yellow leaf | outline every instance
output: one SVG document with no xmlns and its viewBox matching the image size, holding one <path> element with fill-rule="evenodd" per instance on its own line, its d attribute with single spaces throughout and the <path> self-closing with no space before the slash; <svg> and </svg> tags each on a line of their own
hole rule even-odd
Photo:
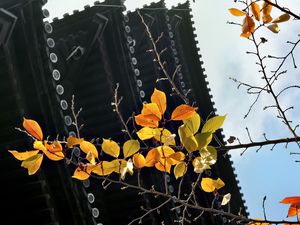
<svg viewBox="0 0 300 225">
<path fill-rule="evenodd" d="M 92 153 L 96 159 L 97 157 L 98 159 L 98 153 L 97 149 L 94 144 L 93 144 L 90 142 L 86 141 L 82 141 L 80 144 L 80 148 L 84 153 L 89 154 L 87 153 L 92 152 Z"/>
<path fill-rule="evenodd" d="M 186 126 L 189 130 L 190 128 L 191 133 L 194 134 L 199 130 L 201 119 L 200 120 L 200 115 L 197 113 L 196 112 L 193 116 L 187 119 L 183 120 L 183 122 Z"/>
<path fill-rule="evenodd" d="M 180 139 L 180 140 L 182 144 L 187 150 L 187 151 L 192 152 L 196 150 L 197 150 L 198 146 L 197 140 L 195 138 L 192 134 L 189 129 L 187 129 L 186 125 L 183 125 L 178 128 L 178 132 Z"/>
<path fill-rule="evenodd" d="M 185 162 L 181 162 L 177 164 L 174 168 L 174 174 L 176 179 L 178 179 L 178 178 L 183 176 L 186 172 L 187 170 L 187 166 Z"/>
<path fill-rule="evenodd" d="M 149 127 L 154 128 L 158 127 L 158 121 L 148 118 L 141 114 L 140 114 L 136 116 L 135 115 L 135 120 L 136 124 L 137 124 L 144 127 Z"/>
<path fill-rule="evenodd" d="M 52 152 L 50 153 L 61 152 L 63 149 L 61 143 L 59 141 L 55 140 L 53 143 L 49 144 L 46 142 L 45 141 L 45 145 L 48 151 Z"/>
<path fill-rule="evenodd" d="M 206 148 L 202 148 L 200 151 L 200 153 L 201 157 L 205 160 L 206 164 L 211 165 L 215 164 L 217 160 L 217 149 L 216 151 L 215 147 L 211 146 L 207 146 Z"/>
<path fill-rule="evenodd" d="M 41 141 L 35 141 L 33 147 L 34 145 L 34 148 L 39 150 L 43 151 L 43 152 L 50 160 L 57 161 L 64 159 L 64 155 L 63 152 L 51 152 L 46 148 L 48 147 L 51 151 L 52 147 L 46 142 L 48 141 L 44 141 L 44 145 Z"/>
<path fill-rule="evenodd" d="M 225 183 L 219 178 L 218 179 L 214 181 L 214 185 L 216 189 L 219 189 L 223 187 L 224 185 L 225 187 Z"/>
<path fill-rule="evenodd" d="M 73 148 L 74 145 L 78 145 L 83 141 L 85 140 L 82 138 L 78 138 L 71 136 L 70 135 L 67 139 L 67 147 L 69 148 Z"/>
<path fill-rule="evenodd" d="M 221 205 L 226 205 L 230 202 L 231 198 L 231 194 L 229 193 L 225 195 L 224 195 L 222 200 Z"/>
<path fill-rule="evenodd" d="M 92 172 L 96 174 L 101 176 L 105 176 L 109 175 L 113 172 L 115 171 L 116 167 L 115 162 L 114 162 L 103 161 L 99 162 L 93 170 Z"/>
<path fill-rule="evenodd" d="M 116 159 L 111 162 L 112 164 L 113 166 L 114 164 L 114 172 L 121 174 L 123 170 L 126 166 L 127 165 L 127 161 L 122 159 Z"/>
<path fill-rule="evenodd" d="M 75 178 L 79 180 L 85 180 L 89 178 L 90 176 L 90 175 L 86 170 L 85 172 L 84 167 L 80 168 L 82 167 L 77 167 L 75 171 L 74 172 L 73 176 L 71 177 Z"/>
<path fill-rule="evenodd" d="M 146 161 L 145 164 L 146 167 L 151 167 L 155 165 L 159 160 L 160 158 L 160 154 L 158 150 L 156 149 L 158 148 L 154 148 L 150 150 L 147 154 L 145 160 Z"/>
<path fill-rule="evenodd" d="M 210 169 L 210 166 L 206 163 L 205 159 L 204 159 L 200 157 L 196 157 L 193 161 L 192 163 L 194 167 L 194 172 L 197 173 L 202 173 L 205 171 L 203 170 Z"/>
<path fill-rule="evenodd" d="M 195 138 L 198 144 L 198 148 L 196 149 L 201 150 L 203 148 L 207 147 L 210 142 L 211 142 L 212 138 L 212 134 L 211 132 L 207 132 L 205 133 L 199 133 L 195 135 Z"/>
<path fill-rule="evenodd" d="M 204 125 L 202 129 L 201 133 L 205 133 L 209 132 L 213 133 L 220 128 L 223 124 L 226 117 L 226 115 L 224 116 L 216 116 L 208 120 Z"/>
<path fill-rule="evenodd" d="M 255 23 L 251 16 L 246 15 L 246 16 L 243 21 L 242 32 L 241 36 L 246 38 L 250 37 L 253 32 L 254 32 L 255 28 Z"/>
<path fill-rule="evenodd" d="M 216 180 L 210 179 L 212 178 L 202 178 L 201 184 L 201 188 L 206 192 L 212 192 L 216 189 L 220 189 L 221 188 L 225 185 L 223 181 L 219 178 Z"/>
<path fill-rule="evenodd" d="M 147 127 L 145 127 L 141 129 L 137 132 L 138 137 L 142 140 L 145 140 L 153 138 L 154 136 L 158 134 L 159 130 L 153 128 Z"/>
<path fill-rule="evenodd" d="M 271 5 L 264 1 L 262 8 L 263 19 L 263 23 L 266 24 L 272 21 L 272 18 L 270 14 L 272 9 L 272 5 Z"/>
<path fill-rule="evenodd" d="M 145 157 L 142 155 L 142 154 L 138 153 L 134 155 L 133 158 L 133 164 L 134 164 L 136 168 L 140 169 L 144 167 L 145 167 L 146 161 Z"/>
<path fill-rule="evenodd" d="M 166 158 L 175 153 L 175 151 L 171 148 L 168 146 L 158 146 L 157 149 L 160 155 L 161 156 L 159 157 Z"/>
<path fill-rule="evenodd" d="M 171 116 L 171 120 L 184 120 L 189 118 L 193 116 L 196 112 L 196 108 L 188 105 L 182 104 L 174 109 Z"/>
<path fill-rule="evenodd" d="M 89 151 L 86 156 L 86 159 L 93 165 L 97 164 L 96 163 L 95 158 L 92 152 L 93 151 Z"/>
<path fill-rule="evenodd" d="M 157 104 L 158 107 L 161 114 L 162 116 L 166 110 L 166 97 L 165 93 L 156 89 L 154 89 L 154 91 L 151 97 L 151 102 Z"/>
<path fill-rule="evenodd" d="M 229 8 L 231 9 L 228 9 L 230 13 L 234 16 L 245 16 L 246 14 L 246 13 L 238 9 L 234 8 Z"/>
<path fill-rule="evenodd" d="M 159 121 L 162 117 L 162 116 L 159 109 L 157 104 L 155 103 L 146 103 L 148 104 L 143 104 L 143 108 L 141 114 L 145 117 L 152 120 L 157 121 Z"/>
<path fill-rule="evenodd" d="M 260 21 L 260 7 L 257 3 L 253 2 L 251 4 L 251 10 L 254 16 L 257 21 Z"/>
<path fill-rule="evenodd" d="M 290 15 L 287 13 L 284 14 L 276 18 L 271 22 L 273 23 L 279 23 L 288 21 L 290 19 Z"/>
<path fill-rule="evenodd" d="M 38 154 L 39 150 L 35 150 L 23 152 L 19 152 L 14 150 L 9 150 L 10 153 L 14 155 L 13 156 L 17 159 L 22 161 L 27 159 L 37 154 Z"/>
<path fill-rule="evenodd" d="M 41 154 L 37 154 L 27 159 L 22 162 L 21 166 L 27 169 L 28 170 L 28 174 L 31 175 L 35 174 L 37 172 L 41 165 L 43 159 L 43 155 Z"/>
<path fill-rule="evenodd" d="M 36 121 L 24 118 L 23 121 L 23 126 L 28 133 L 34 137 L 39 140 L 42 140 L 43 138 L 43 134 L 41 128 L 37 122 Z"/>
<path fill-rule="evenodd" d="M 102 148 L 103 151 L 107 154 L 112 156 L 116 158 L 119 156 L 120 152 L 120 148 L 118 144 L 114 141 L 107 139 L 103 139 Z"/>
<path fill-rule="evenodd" d="M 279 27 L 277 23 L 273 23 L 275 24 L 268 25 L 270 26 L 266 27 L 274 33 L 278 33 L 280 31 Z"/>
<path fill-rule="evenodd" d="M 140 147 L 140 145 L 139 141 L 135 140 L 129 140 L 125 142 L 123 146 L 123 154 L 125 158 L 126 158 L 134 154 L 138 151 L 139 151 Z"/>
<path fill-rule="evenodd" d="M 155 133 L 157 134 L 153 137 L 158 141 L 161 142 L 166 145 L 176 145 L 175 139 L 175 135 L 172 134 L 169 130 L 161 128 L 156 128 Z"/>
</svg>

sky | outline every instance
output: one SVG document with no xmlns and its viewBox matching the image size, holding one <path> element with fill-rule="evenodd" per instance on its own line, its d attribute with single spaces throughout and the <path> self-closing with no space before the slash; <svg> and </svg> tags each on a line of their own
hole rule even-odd
<svg viewBox="0 0 300 225">
<path fill-rule="evenodd" d="M 200 51 L 213 97 L 218 114 L 227 116 L 224 126 L 224 133 L 227 139 L 230 135 L 237 137 L 243 142 L 249 142 L 245 128 L 248 127 L 253 140 L 258 141 L 264 140 L 263 133 L 270 139 L 285 137 L 291 137 L 286 128 L 276 117 L 276 112 L 269 110 L 263 110 L 264 106 L 272 104 L 272 99 L 267 96 L 262 96 L 249 116 L 245 120 L 244 117 L 255 97 L 247 95 L 244 88 L 237 89 L 237 85 L 228 77 L 232 77 L 247 83 L 257 84 L 261 83 L 260 75 L 258 75 L 255 57 L 244 53 L 253 50 L 251 44 L 247 39 L 239 37 L 241 32 L 240 27 L 227 24 L 226 21 L 241 22 L 242 18 L 235 18 L 228 13 L 228 8 L 236 7 L 235 1 L 205 0 L 197 0 L 191 4 Z M 300 157 L 291 156 L 289 152 L 300 152 L 295 144 L 290 144 L 286 150 L 283 145 L 275 147 L 271 152 L 269 147 L 262 148 L 258 153 L 253 149 L 249 149 L 242 157 L 239 150 L 231 153 L 233 162 L 246 204 L 251 217 L 263 217 L 262 204 L 263 197 L 267 195 L 266 210 L 268 219 L 281 220 L 285 218 L 287 214 L 288 206 L 279 203 L 282 198 L 289 196 L 300 196 L 299 163 L 295 163 Z M 269 40 L 263 47 L 263 53 L 268 54 L 285 55 L 289 48 L 286 40 L 295 41 L 299 30 L 299 22 L 293 21 L 280 25 L 281 31 L 276 35 L 265 29 L 261 34 Z M 92 5 L 94 1 L 86 0 L 48 0 L 48 3 L 43 7 L 49 10 L 50 14 L 49 21 L 54 17 L 60 17 L 67 12 L 71 14 L 74 9 L 83 10 L 83 6 L 88 4 Z M 286 107 L 294 105 L 296 109 L 288 114 L 295 124 L 299 123 L 300 108 L 298 104 L 300 95 L 299 91 L 294 91 L 282 96 L 280 100 Z M 288 79 L 281 80 L 275 88 L 278 90 L 288 84 L 299 84 L 300 69 L 293 69 L 292 63 L 288 63 L 286 68 L 288 69 Z M 153 2 L 149 0 L 127 0 L 125 4 L 128 11 Z M 295 11 L 299 13 L 300 9 L 299 1 L 291 0 L 278 0 L 279 4 L 283 3 Z M 165 0 L 168 7 L 184 2 L 179 0 Z M 299 47 L 295 52 L 295 58 L 300 63 L 300 52 Z M 275 66 L 274 62 L 268 62 L 268 70 Z M 274 10 L 274 17 L 279 16 L 279 12 Z"/>
</svg>

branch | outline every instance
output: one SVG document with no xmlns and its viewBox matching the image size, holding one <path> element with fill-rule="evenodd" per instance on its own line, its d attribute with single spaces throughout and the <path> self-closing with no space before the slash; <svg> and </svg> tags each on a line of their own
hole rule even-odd
<svg viewBox="0 0 300 225">
<path fill-rule="evenodd" d="M 288 9 L 284 7 L 278 5 L 277 3 L 278 2 L 274 3 L 269 0 L 264 0 L 265 2 L 280 10 L 281 11 L 286 13 L 292 16 L 296 19 L 300 20 L 300 16 L 294 13 Z"/>
</svg>

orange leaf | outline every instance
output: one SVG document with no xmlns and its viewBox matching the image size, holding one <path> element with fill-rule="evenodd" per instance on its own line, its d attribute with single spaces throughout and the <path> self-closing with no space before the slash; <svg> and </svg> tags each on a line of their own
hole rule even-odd
<svg viewBox="0 0 300 225">
<path fill-rule="evenodd" d="M 143 108 L 141 114 L 145 117 L 152 120 L 157 121 L 159 121 L 162 117 L 162 116 L 159 109 L 158 105 L 155 103 L 149 103 L 147 104 L 143 104 Z"/>
<path fill-rule="evenodd" d="M 280 203 L 287 204 L 295 204 L 300 203 L 300 196 L 295 196 L 291 197 L 287 197 L 280 201 Z"/>
<path fill-rule="evenodd" d="M 161 158 L 155 165 L 156 169 L 163 172 L 166 172 L 170 173 L 171 168 L 171 164 L 168 163 L 168 160 L 164 159 Z"/>
<path fill-rule="evenodd" d="M 23 126 L 28 133 L 34 137 L 39 140 L 42 140 L 43 138 L 43 134 L 41 128 L 37 122 L 36 121 L 24 118 L 23 121 Z"/>
<path fill-rule="evenodd" d="M 22 162 L 21 166 L 27 169 L 28 169 L 28 174 L 31 175 L 35 174 L 37 172 L 41 165 L 43 159 L 43 155 L 41 154 L 37 154 L 27 159 Z"/>
<path fill-rule="evenodd" d="M 253 33 L 255 29 L 255 25 L 254 20 L 249 16 L 247 14 L 243 21 L 242 32 L 241 36 L 246 38 L 250 37 L 252 33 Z"/>
<path fill-rule="evenodd" d="M 134 155 L 133 158 L 133 164 L 134 164 L 136 168 L 140 169 L 144 167 L 146 163 L 146 162 L 145 158 L 142 154 L 138 153 Z"/>
<path fill-rule="evenodd" d="M 192 107 L 188 105 L 183 104 L 179 106 L 175 108 L 176 109 L 172 112 L 171 119 L 172 120 L 184 120 L 189 118 L 193 116 L 196 112 L 196 108 Z"/>
<path fill-rule="evenodd" d="M 159 160 L 160 159 L 160 155 L 157 149 L 155 148 L 151 149 L 147 154 L 145 160 L 146 160 L 145 165 L 147 167 L 151 167 L 155 165 Z"/>
<path fill-rule="evenodd" d="M 135 115 L 135 120 L 136 124 L 140 125 L 141 126 L 146 127 L 157 128 L 158 126 L 158 121 L 153 120 L 145 117 L 144 115 L 140 114 L 136 116 Z"/>
<path fill-rule="evenodd" d="M 238 9 L 234 8 L 229 8 L 231 9 L 228 9 L 230 13 L 234 16 L 245 16 L 246 14 L 246 13 Z"/>
<path fill-rule="evenodd" d="M 166 97 L 165 93 L 156 89 L 154 89 L 154 91 L 151 97 L 151 101 L 152 103 L 156 103 L 158 107 L 161 114 L 163 115 L 166 110 Z"/>
<path fill-rule="evenodd" d="M 177 152 L 172 154 L 167 158 L 171 159 L 171 162 L 169 161 L 171 165 L 175 165 L 179 163 L 179 162 L 184 160 L 185 156 L 184 153 L 180 152 Z"/>
<path fill-rule="evenodd" d="M 50 145 L 46 142 L 48 141 L 44 141 L 44 145 L 41 141 L 35 141 L 34 144 L 34 148 L 39 150 L 43 151 L 43 152 L 50 160 L 57 161 L 61 160 L 65 157 L 64 156 L 63 152 L 52 152 L 48 150 L 48 148 L 51 149 Z"/>
<path fill-rule="evenodd" d="M 14 155 L 13 156 L 17 159 L 22 161 L 27 159 L 37 154 L 38 154 L 39 150 L 28 151 L 24 152 L 20 152 L 13 150 L 9 150 L 10 153 Z"/>
<path fill-rule="evenodd" d="M 257 21 L 260 21 L 260 7 L 257 3 L 253 2 L 251 4 L 251 10 L 254 16 Z"/>
<path fill-rule="evenodd" d="M 272 18 L 270 14 L 272 9 L 272 5 L 271 5 L 264 1 L 262 8 L 263 18 L 263 22 L 264 24 L 268 23 L 272 21 Z"/>
<path fill-rule="evenodd" d="M 55 141 L 51 144 L 49 145 L 48 143 L 47 145 L 45 144 L 47 149 L 51 152 L 53 153 L 56 152 L 61 152 L 62 150 L 62 146 L 59 141 L 55 140 L 57 141 Z"/>
<path fill-rule="evenodd" d="M 79 180 L 85 180 L 89 178 L 90 176 L 90 175 L 86 170 L 85 172 L 84 167 L 80 168 L 82 167 L 77 167 L 75 171 L 74 172 L 73 176 L 71 177 L 75 178 Z"/>
<path fill-rule="evenodd" d="M 289 206 L 288 215 L 286 216 L 291 217 L 296 216 L 299 212 L 300 214 L 300 203 L 296 203 L 298 204 L 291 204 L 290 208 Z"/>
<path fill-rule="evenodd" d="M 94 144 L 91 143 L 87 141 L 82 141 L 80 144 L 80 148 L 83 152 L 87 154 L 91 151 L 95 158 L 98 158 L 98 153 L 97 149 Z"/>
<path fill-rule="evenodd" d="M 69 148 L 73 148 L 74 145 L 78 145 L 83 141 L 85 140 L 83 138 L 79 138 L 81 139 L 71 136 L 70 135 L 67 139 L 67 147 Z"/>
<path fill-rule="evenodd" d="M 160 155 L 160 157 L 164 158 L 168 158 L 169 157 L 176 152 L 170 147 L 168 146 L 160 146 L 158 147 L 157 148 L 157 149 Z"/>
</svg>

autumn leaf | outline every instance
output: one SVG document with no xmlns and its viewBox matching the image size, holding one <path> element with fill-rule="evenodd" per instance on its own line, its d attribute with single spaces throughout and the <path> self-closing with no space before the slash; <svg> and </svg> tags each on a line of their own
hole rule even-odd
<svg viewBox="0 0 300 225">
<path fill-rule="evenodd" d="M 187 166 L 185 162 L 181 162 L 177 164 L 174 168 L 174 174 L 176 179 L 178 179 L 178 178 L 183 176 L 186 172 L 187 170 Z"/>
<path fill-rule="evenodd" d="M 202 129 L 201 133 L 205 133 L 209 132 L 213 133 L 220 128 L 223 124 L 226 117 L 226 115 L 222 116 L 215 116 L 209 119 L 204 125 Z"/>
<path fill-rule="evenodd" d="M 141 140 L 145 140 L 150 139 L 157 135 L 158 135 L 159 130 L 153 128 L 147 127 L 145 127 L 141 129 L 136 133 Z"/>
<path fill-rule="evenodd" d="M 292 197 L 287 197 L 280 201 L 280 203 L 287 204 L 291 204 L 288 211 L 288 215 L 286 216 L 291 217 L 292 217 L 298 214 L 299 212 L 300 214 L 300 196 L 294 196 Z"/>
<path fill-rule="evenodd" d="M 103 142 L 101 146 L 102 146 L 102 150 L 107 154 L 112 156 L 116 158 L 119 156 L 120 152 L 120 148 L 118 144 L 114 141 L 107 139 L 103 139 Z"/>
<path fill-rule="evenodd" d="M 156 135 L 154 137 L 156 140 L 166 145 L 176 145 L 175 139 L 175 135 L 174 135 L 168 130 L 164 128 L 156 128 L 155 131 Z"/>
<path fill-rule="evenodd" d="M 95 165 L 96 163 L 95 157 L 94 156 L 92 152 L 93 151 L 91 151 L 87 153 L 86 158 L 92 165 Z"/>
<path fill-rule="evenodd" d="M 222 206 L 226 205 L 230 202 L 231 198 L 231 194 L 229 193 L 225 195 L 224 194 L 221 204 Z"/>
<path fill-rule="evenodd" d="M 67 139 L 67 146 L 68 148 L 72 148 L 75 146 L 73 145 L 78 145 L 83 141 L 85 140 L 82 138 L 78 138 L 71 136 L 70 135 Z"/>
<path fill-rule="evenodd" d="M 187 128 L 185 124 L 183 125 L 182 125 L 178 128 L 178 132 L 180 139 L 180 140 L 182 144 L 186 149 L 188 152 L 192 152 L 196 150 L 197 150 L 198 146 L 197 140 L 196 139 L 192 134 L 190 130 L 190 129 Z"/>
<path fill-rule="evenodd" d="M 54 141 L 52 142 L 54 143 L 48 144 L 47 143 L 46 149 L 47 147 L 48 151 L 52 152 L 50 153 L 60 152 L 64 149 L 63 148 L 60 142 L 56 140 Z"/>
<path fill-rule="evenodd" d="M 197 113 L 196 112 L 193 116 L 187 119 L 183 120 L 183 122 L 190 131 L 193 135 L 194 134 L 199 130 L 201 119 L 200 120 L 200 115 Z"/>
<path fill-rule="evenodd" d="M 44 145 L 41 141 L 35 141 L 33 145 L 34 148 L 39 150 L 43 151 L 43 152 L 50 160 L 57 161 L 64 159 L 64 155 L 63 152 L 53 152 L 49 151 L 50 148 L 50 150 L 52 149 L 51 145 L 46 142 L 48 141 L 44 141 Z"/>
<path fill-rule="evenodd" d="M 37 154 L 38 154 L 39 150 L 35 150 L 23 152 L 19 152 L 14 150 L 9 150 L 10 153 L 14 155 L 13 156 L 17 159 L 21 161 L 25 160 Z"/>
<path fill-rule="evenodd" d="M 234 16 L 245 16 L 246 14 L 246 13 L 238 9 L 234 8 L 229 8 L 231 9 L 228 9 L 230 13 Z"/>
<path fill-rule="evenodd" d="M 257 21 L 260 21 L 260 6 L 255 2 L 251 2 L 251 10 L 254 16 Z"/>
<path fill-rule="evenodd" d="M 169 161 L 171 165 L 175 165 L 184 160 L 185 158 L 185 156 L 183 152 L 177 151 L 179 152 L 176 152 L 168 156 Z"/>
<path fill-rule="evenodd" d="M 97 149 L 94 144 L 93 144 L 90 142 L 86 141 L 82 141 L 81 143 L 80 141 L 80 148 L 84 153 L 89 154 L 87 153 L 92 152 L 92 153 L 96 159 L 97 157 L 98 159 L 98 153 Z"/>
<path fill-rule="evenodd" d="M 166 107 L 166 97 L 165 93 L 156 89 L 154 89 L 154 91 L 151 97 L 151 102 L 157 104 L 158 107 L 161 114 L 162 116 L 165 113 L 167 105 Z"/>
<path fill-rule="evenodd" d="M 43 158 L 43 154 L 37 154 L 27 159 L 22 162 L 21 166 L 27 169 L 28 170 L 28 174 L 31 175 L 35 174 L 37 172 L 41 165 Z"/>
<path fill-rule="evenodd" d="M 134 154 L 138 151 L 139 151 L 140 147 L 140 145 L 139 141 L 135 140 L 129 140 L 125 142 L 123 146 L 123 154 L 125 158 L 126 158 Z"/>
<path fill-rule="evenodd" d="M 158 127 L 158 121 L 148 118 L 141 114 L 138 115 L 134 117 L 135 119 L 136 124 L 137 124 L 144 127 L 149 127 L 154 128 Z"/>
<path fill-rule="evenodd" d="M 85 168 L 83 167 L 77 167 L 75 171 L 74 172 L 73 176 L 71 177 L 75 178 L 79 180 L 85 180 L 89 178 L 90 176 L 90 174 L 82 168 Z"/>
<path fill-rule="evenodd" d="M 150 103 L 146 104 L 143 104 L 143 108 L 141 113 L 144 117 L 155 121 L 159 121 L 162 117 L 162 116 L 159 109 L 157 104 L 155 103 Z"/>
<path fill-rule="evenodd" d="M 251 223 L 250 225 L 269 225 L 269 223 L 257 222 L 253 222 L 255 223 Z M 260 218 L 255 218 L 256 221 L 264 221 Z"/>
<path fill-rule="evenodd" d="M 223 187 L 225 185 L 223 181 L 219 178 L 216 180 L 209 178 L 202 178 L 201 184 L 201 188 L 206 192 L 212 192 Z"/>
<path fill-rule="evenodd" d="M 174 109 L 171 116 L 171 120 L 184 120 L 189 118 L 193 116 L 196 112 L 196 108 L 188 105 L 182 104 Z"/>
<path fill-rule="evenodd" d="M 280 23 L 288 21 L 290 19 L 290 15 L 287 13 L 284 14 L 276 18 L 271 22 L 273 23 Z"/>
<path fill-rule="evenodd" d="M 105 176 L 109 175 L 115 171 L 116 167 L 115 162 L 104 161 L 100 161 L 102 162 L 99 162 L 93 170 L 92 172 L 96 174 L 101 176 Z"/>
<path fill-rule="evenodd" d="M 242 30 L 242 34 L 240 36 L 242 37 L 249 38 L 254 31 L 255 29 L 255 23 L 251 16 L 246 15 L 243 21 Z"/>
<path fill-rule="evenodd" d="M 201 157 L 198 157 L 194 158 L 194 159 L 192 163 L 194 167 L 194 172 L 197 173 L 202 173 L 205 171 L 203 170 L 210 169 L 210 167 L 206 162 L 206 160 Z"/>
<path fill-rule="evenodd" d="M 145 157 L 142 155 L 142 154 L 138 153 L 134 155 L 133 158 L 133 164 L 134 164 L 136 168 L 140 169 L 144 167 L 145 167 L 146 161 Z"/>
<path fill-rule="evenodd" d="M 211 141 L 212 139 L 212 133 L 210 132 L 207 132 L 203 133 L 199 133 L 195 135 L 195 138 L 198 144 L 198 145 L 197 149 L 200 150 L 203 148 L 206 148 Z"/>
<path fill-rule="evenodd" d="M 266 27 L 274 33 L 279 33 L 280 30 L 278 24 L 276 23 L 270 25 L 268 27 Z"/>
<path fill-rule="evenodd" d="M 263 19 L 263 23 L 266 24 L 272 21 L 272 18 L 270 14 L 271 14 L 272 9 L 272 5 L 271 5 L 268 3 L 264 1 L 262 8 Z"/>
<path fill-rule="evenodd" d="M 155 168 L 160 171 L 170 173 L 171 169 L 171 164 L 169 164 L 166 158 L 162 158 L 155 164 Z"/>
<path fill-rule="evenodd" d="M 150 150 L 147 154 L 145 160 L 146 161 L 145 164 L 146 167 L 151 167 L 155 165 L 159 160 L 160 158 L 160 154 L 157 149 L 158 148 L 154 148 Z"/>
<path fill-rule="evenodd" d="M 40 126 L 36 121 L 29 119 L 24 118 L 23 121 L 23 126 L 28 133 L 37 139 L 41 141 L 43 138 L 43 134 Z"/>
<path fill-rule="evenodd" d="M 200 154 L 203 159 L 204 159 L 206 164 L 211 165 L 215 164 L 217 160 L 217 151 L 215 147 L 211 146 L 207 146 L 206 148 L 202 148 L 200 151 Z"/>
</svg>

